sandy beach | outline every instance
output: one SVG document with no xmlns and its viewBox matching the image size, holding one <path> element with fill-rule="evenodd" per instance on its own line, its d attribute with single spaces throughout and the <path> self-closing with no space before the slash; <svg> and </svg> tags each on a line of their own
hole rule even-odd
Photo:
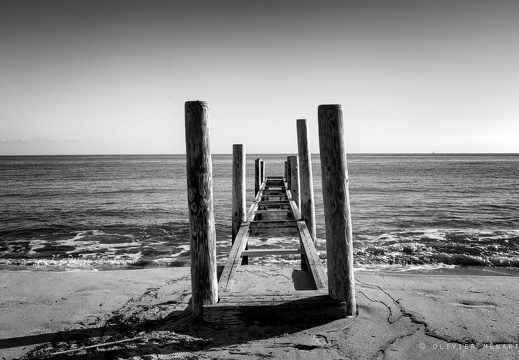
<svg viewBox="0 0 519 360">
<path fill-rule="evenodd" d="M 425 273 L 356 272 L 357 317 L 339 318 L 322 315 L 303 322 L 279 321 L 269 325 L 266 320 L 240 327 L 227 328 L 216 323 L 196 324 L 190 315 L 190 269 L 185 267 L 137 270 L 64 272 L 1 272 L 0 276 L 2 289 L 0 297 L 0 359 L 32 358 L 53 354 L 50 358 L 179 359 L 257 359 L 274 358 L 297 359 L 459 359 L 519 359 L 519 302 L 518 272 L 492 269 L 436 271 Z M 267 272 L 251 266 L 245 267 L 254 290 L 268 289 L 273 290 L 303 288 L 306 281 L 297 270 L 269 268 Z"/>
</svg>

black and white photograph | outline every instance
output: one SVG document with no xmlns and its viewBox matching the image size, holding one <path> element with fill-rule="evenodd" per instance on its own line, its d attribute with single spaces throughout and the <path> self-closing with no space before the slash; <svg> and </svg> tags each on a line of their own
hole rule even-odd
<svg viewBox="0 0 519 360">
<path fill-rule="evenodd" d="M 191 360 L 296 359 L 312 360 L 519 359 L 519 0 L 260 0 L 0 0 L 0 360 L 65 359 Z"/>
</svg>

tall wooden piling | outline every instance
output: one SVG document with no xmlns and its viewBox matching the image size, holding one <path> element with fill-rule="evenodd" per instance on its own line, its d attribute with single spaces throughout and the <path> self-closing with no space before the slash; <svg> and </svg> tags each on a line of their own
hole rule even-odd
<svg viewBox="0 0 519 360">
<path fill-rule="evenodd" d="M 300 208 L 302 220 L 305 221 L 310 234 L 315 243 L 316 238 L 315 217 L 314 195 L 312 171 L 311 159 L 311 155 L 309 147 L 309 139 L 306 119 L 298 119 L 296 123 L 297 127 L 298 150 L 299 160 L 300 196 Z"/>
<path fill-rule="evenodd" d="M 261 160 L 261 183 L 263 184 L 266 180 L 266 162 L 263 160 Z"/>
<path fill-rule="evenodd" d="M 246 160 L 245 145 L 239 144 L 233 144 L 233 156 L 232 179 L 232 241 L 233 245 L 241 224 L 246 221 Z"/>
<path fill-rule="evenodd" d="M 329 294 L 332 299 L 345 301 L 347 315 L 354 315 L 356 311 L 355 291 L 353 267 L 353 243 L 348 184 L 348 177 L 342 111 L 341 105 L 319 105 L 318 110 L 318 119 L 322 180 L 323 198 L 325 217 Z"/>
<path fill-rule="evenodd" d="M 300 207 L 299 184 L 299 165 L 298 156 L 290 156 L 289 166 L 290 172 L 290 189 L 292 197 L 292 198 L 295 202 L 298 208 Z"/>
<path fill-rule="evenodd" d="M 216 235 L 214 219 L 212 184 L 212 165 L 210 149 L 209 115 L 207 103 L 202 101 L 190 101 L 185 103 L 185 125 L 188 199 L 189 211 L 190 234 L 191 270 L 193 316 L 200 321 L 203 317 L 203 304 L 215 304 L 218 300 L 217 270 L 216 263 Z"/>
<path fill-rule="evenodd" d="M 287 156 L 286 167 L 286 172 L 287 176 L 286 179 L 287 185 L 289 190 L 291 190 L 291 173 L 290 164 L 291 166 L 290 160 L 290 156 Z"/>
<path fill-rule="evenodd" d="M 257 195 L 260 189 L 262 181 L 261 182 L 262 177 L 261 170 L 262 170 L 262 166 L 261 164 L 262 160 L 261 158 L 257 158 L 256 160 L 255 158 L 255 178 L 254 176 L 255 182 L 255 196 Z"/>
</svg>

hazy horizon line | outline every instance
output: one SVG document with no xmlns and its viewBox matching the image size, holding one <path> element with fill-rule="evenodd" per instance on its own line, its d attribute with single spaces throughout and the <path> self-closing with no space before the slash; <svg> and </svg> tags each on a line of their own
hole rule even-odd
<svg viewBox="0 0 519 360">
<path fill-rule="evenodd" d="M 519 152 L 506 153 L 500 152 L 347 152 L 346 155 L 429 155 L 433 156 L 440 155 L 519 155 Z M 61 156 L 186 156 L 186 153 L 105 153 L 103 154 L 0 154 L 0 157 L 35 157 L 42 156 L 40 157 Z M 247 156 L 276 155 L 297 155 L 297 152 L 289 152 L 285 153 L 275 152 L 269 153 L 268 151 L 263 153 L 246 153 Z M 210 155 L 232 155 L 232 153 L 213 153 Z M 318 151 L 317 153 L 311 153 L 311 155 L 321 155 Z"/>
</svg>

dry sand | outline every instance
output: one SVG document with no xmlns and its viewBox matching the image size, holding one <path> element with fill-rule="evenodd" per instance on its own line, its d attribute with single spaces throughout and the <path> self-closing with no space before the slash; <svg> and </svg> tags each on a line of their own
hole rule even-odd
<svg viewBox="0 0 519 360">
<path fill-rule="evenodd" d="M 407 273 L 355 273 L 358 316 L 331 320 L 325 316 L 310 323 L 290 324 L 279 321 L 272 325 L 261 323 L 240 328 L 224 328 L 215 323 L 196 324 L 190 316 L 190 292 L 189 267 L 98 272 L 0 272 L 1 293 L 0 298 L 0 358 L 13 359 L 23 355 L 27 357 L 88 348 L 52 358 L 159 359 L 395 359 L 490 359 L 519 359 L 519 282 L 515 272 L 496 274 L 483 270 L 464 272 L 411 274 Z M 249 290 L 304 288 L 305 280 L 299 271 L 282 270 L 271 267 L 267 270 L 249 266 L 243 268 L 249 278 L 240 285 Z"/>
</svg>

